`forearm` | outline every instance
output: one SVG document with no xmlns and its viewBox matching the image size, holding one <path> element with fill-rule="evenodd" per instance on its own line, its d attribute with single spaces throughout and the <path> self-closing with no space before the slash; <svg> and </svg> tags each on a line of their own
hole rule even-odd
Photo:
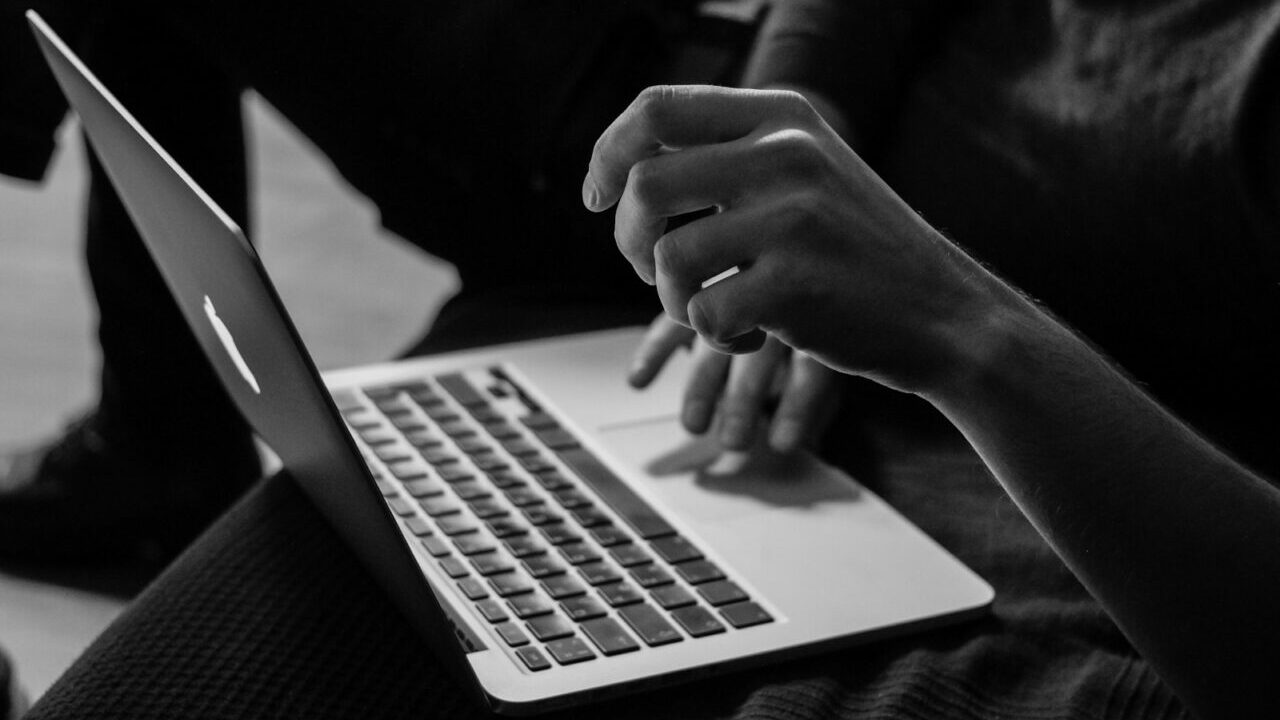
<svg viewBox="0 0 1280 720">
<path fill-rule="evenodd" d="M 986 312 L 974 314 L 957 369 L 924 394 L 962 430 L 1003 486 L 1057 552 L 1180 695 L 1204 717 L 1252 716 L 1260 703 L 1280 704 L 1270 684 L 1280 661 L 1280 618 L 1274 607 L 1280 595 L 1280 553 L 1270 552 L 1280 535 L 1280 492 L 1218 451 L 1158 405 L 1071 332 L 993 279 L 995 300 Z"/>
</svg>

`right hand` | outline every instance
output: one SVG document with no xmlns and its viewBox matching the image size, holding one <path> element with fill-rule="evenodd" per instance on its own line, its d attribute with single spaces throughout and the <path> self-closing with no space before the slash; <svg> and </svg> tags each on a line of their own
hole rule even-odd
<svg viewBox="0 0 1280 720">
<path fill-rule="evenodd" d="M 661 313 L 654 321 L 635 353 L 628 379 L 634 387 L 647 387 L 676 349 L 692 345 L 692 368 L 685 391 L 681 415 L 682 424 L 690 433 L 703 434 L 716 425 L 719 442 L 730 450 L 748 450 L 755 441 L 761 424 L 768 424 L 768 445 L 778 452 L 790 452 L 818 441 L 839 407 L 839 375 L 803 353 L 795 352 L 771 335 L 756 353 L 735 356 L 719 352 L 697 337 L 696 333 Z M 713 423 L 718 409 L 719 423 Z"/>
</svg>

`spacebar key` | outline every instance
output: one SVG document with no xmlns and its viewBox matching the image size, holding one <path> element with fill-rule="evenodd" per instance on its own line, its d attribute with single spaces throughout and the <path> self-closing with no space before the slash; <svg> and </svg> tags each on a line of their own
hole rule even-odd
<svg viewBox="0 0 1280 720">
<path fill-rule="evenodd" d="M 561 460 L 580 475 L 609 506 L 617 513 L 645 540 L 674 534 L 675 530 L 643 499 L 639 496 L 621 479 L 583 447 L 562 449 L 557 453 Z"/>
</svg>

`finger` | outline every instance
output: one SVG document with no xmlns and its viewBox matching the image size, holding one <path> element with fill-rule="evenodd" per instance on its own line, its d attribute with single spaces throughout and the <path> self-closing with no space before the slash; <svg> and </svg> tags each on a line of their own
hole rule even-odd
<svg viewBox="0 0 1280 720">
<path fill-rule="evenodd" d="M 770 336 L 758 352 L 734 357 L 729 370 L 728 379 L 720 407 L 720 443 L 730 450 L 748 450 L 756 438 L 756 430 L 766 411 L 765 405 L 769 397 L 774 378 L 781 364 L 787 360 L 790 350 L 783 344 Z"/>
<path fill-rule="evenodd" d="M 656 272 L 656 290 L 667 314 L 682 324 L 690 327 L 689 304 L 692 297 L 703 289 L 704 284 L 736 268 L 740 271 L 752 265 L 760 248 L 768 242 L 769 209 L 759 205 L 749 205 L 695 220 L 662 236 L 652 250 Z"/>
<path fill-rule="evenodd" d="M 692 330 L 676 323 L 663 313 L 657 316 L 650 326 L 634 355 L 632 364 L 628 374 L 628 381 L 635 388 L 647 387 L 665 364 L 668 358 L 681 346 L 688 347 L 692 342 L 695 336 Z"/>
<path fill-rule="evenodd" d="M 681 419 L 685 429 L 694 434 L 702 434 L 710 427 L 717 401 L 722 391 L 728 371 L 730 357 L 712 349 L 704 343 L 696 342 L 694 346 L 691 371 L 687 383 L 683 401 Z"/>
<path fill-rule="evenodd" d="M 708 86 L 658 86 L 645 89 L 604 132 L 595 144 L 583 188 L 583 200 L 588 209 L 598 212 L 610 207 L 621 197 L 631 166 L 665 148 L 678 148 L 723 142 L 745 136 L 778 111 L 803 103 L 796 94 L 765 91 L 741 90 Z"/>
<path fill-rule="evenodd" d="M 839 374 L 823 365 L 806 354 L 797 352 L 792 356 L 788 375 L 779 405 L 773 417 L 769 440 L 771 447 L 780 452 L 791 452 L 816 441 L 834 416 L 839 404 Z"/>
<path fill-rule="evenodd" d="M 668 218 L 727 205 L 729 199 L 737 195 L 753 164 L 748 159 L 749 146 L 745 141 L 711 146 L 696 147 L 655 156 L 632 165 L 615 215 L 614 236 L 620 250 L 644 280 L 652 284 L 654 279 L 653 247 L 666 230 Z"/>
<path fill-rule="evenodd" d="M 690 325 L 708 345 L 724 353 L 740 354 L 757 351 L 765 342 L 765 333 L 760 329 L 771 303 L 776 301 L 777 284 L 772 278 L 771 266 L 758 262 L 737 273 L 699 291 L 690 298 L 687 308 Z"/>
</svg>

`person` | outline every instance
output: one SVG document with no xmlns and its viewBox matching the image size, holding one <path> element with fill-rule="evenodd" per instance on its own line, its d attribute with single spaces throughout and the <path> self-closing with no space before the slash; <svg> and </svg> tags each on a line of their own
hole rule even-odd
<svg viewBox="0 0 1280 720">
<path fill-rule="evenodd" d="M 735 82 L 751 45 L 756 21 L 752 6 L 728 19 L 698 13 L 692 2 L 641 0 L 593 4 L 589 11 L 530 3 L 444 9 L 397 2 L 315 12 L 314 28 L 295 33 L 293 8 L 266 6 L 188 8 L 176 13 L 139 2 L 109 12 L 57 2 L 38 5 L 54 27 L 75 40 L 89 66 L 229 214 L 246 228 L 248 212 L 239 94 L 248 86 L 263 94 L 326 152 L 346 179 L 376 201 L 384 226 L 455 265 L 463 287 L 434 320 L 435 351 L 472 344 L 646 322 L 658 309 L 638 292 L 618 290 L 626 265 L 582 241 L 608 226 L 579 216 L 562 184 L 573 176 L 595 133 L 644 84 L 673 73 L 708 81 Z M 144 556 L 168 560 L 257 477 L 259 463 L 248 432 L 208 369 L 96 159 L 91 156 L 86 256 L 100 315 L 101 395 L 97 407 L 70 425 L 61 438 L 0 462 L 0 558 L 39 562 L 119 561 Z M 12 174 L 38 177 L 53 145 L 36 131 L 54 126 L 66 107 L 44 71 L 29 38 L 18 36 L 11 48 L 27 50 L 27 73 L 9 66 L 22 92 L 4 93 L 6 101 L 23 99 L 0 113 L 22 131 L 0 156 Z M 792 445 L 799 444 L 829 412 L 832 376 L 807 366 L 805 383 L 822 402 L 791 403 Z M 475 319 L 482 306 L 525 306 L 526 314 L 509 313 L 500 326 Z M 352 13 L 367 20 L 365 34 L 355 37 L 348 22 L 326 22 Z M 354 41 L 366 50 L 355 58 L 334 49 Z M 5 19 L 7 27 L 26 33 L 15 7 Z M 505 212 L 494 212 L 482 198 L 503 196 Z M 729 443 L 745 446 L 751 434 L 739 432 Z M 434 91 L 404 94 L 404 84 Z"/>
<path fill-rule="evenodd" d="M 841 372 L 858 375 L 927 400 L 962 432 L 1021 511 L 1191 708 L 1203 717 L 1264 717 L 1280 713 L 1280 703 L 1268 681 L 1280 663 L 1280 621 L 1271 605 L 1280 592 L 1280 558 L 1269 549 L 1280 532 L 1280 488 L 1232 459 L 1158 404 L 1091 346 L 1045 310 L 987 270 L 920 217 L 795 93 L 666 86 L 649 88 L 599 137 L 583 186 L 583 203 L 595 213 L 616 206 L 615 235 L 619 248 L 647 284 L 654 285 L 668 316 L 725 354 L 756 353 L 771 337 Z M 666 233 L 667 219 L 709 206 L 719 211 Z M 706 283 L 733 268 L 729 278 Z"/>
<path fill-rule="evenodd" d="M 1239 145 L 1274 148 L 1275 111 L 1256 99 L 1272 69 L 1275 5 L 1179 0 L 1133 8 L 1094 3 L 982 2 L 944 8 L 930 2 L 779 2 L 745 65 L 743 84 L 801 89 L 813 107 L 903 199 L 1099 344 L 1163 401 L 1255 467 L 1276 468 L 1273 363 L 1278 357 L 1271 255 L 1274 172 Z M 478 67 L 454 59 L 493 53 L 497 40 L 468 55 L 431 31 L 439 14 L 389 30 L 377 11 L 342 19 L 390 47 L 405 36 L 421 38 L 418 74 L 358 91 L 370 68 L 405 67 L 382 54 L 343 53 L 353 40 L 318 11 L 295 33 L 296 16 L 272 19 L 269 6 L 220 5 L 228 16 L 198 6 L 168 20 L 196 47 L 247 75 L 380 204 L 387 224 L 419 237 L 445 226 L 450 257 L 470 258 L 463 285 L 492 292 L 452 301 L 420 350 L 454 348 L 478 338 L 462 317 L 485 318 L 485 332 L 514 334 L 509 316 L 531 298 L 583 312 L 604 298 L 633 297 L 628 317 L 649 317 L 652 297 L 641 284 L 616 282 L 632 273 L 605 242 L 615 223 L 576 208 L 581 170 L 597 135 L 655 75 L 670 83 L 680 75 L 639 62 L 659 45 L 653 23 L 616 15 L 604 35 L 547 31 L 553 21 L 513 22 L 543 43 L 593 49 L 577 68 L 597 94 L 550 91 L 537 82 L 510 100 L 512 81 L 477 87 Z M 218 668 L 279 680 L 259 686 L 254 705 L 266 713 L 305 698 L 315 715 L 393 716 L 411 706 L 465 716 L 449 683 L 399 683 L 395 693 L 361 693 L 358 711 L 339 690 L 360 682 L 382 687 L 409 666 L 419 678 L 435 671 L 401 627 L 381 620 L 379 601 L 318 520 L 277 479 L 217 525 L 70 673 L 33 715 L 89 714 L 94 703 L 163 704 L 172 716 L 197 708 L 202 696 L 148 657 L 182 662 L 189 676 L 233 684 Z M 852 714 L 867 707 L 895 717 L 981 715 L 1179 716 L 1182 707 L 1058 559 L 980 475 L 928 472 L 888 472 L 880 492 L 997 587 L 992 622 L 860 649 L 807 665 L 767 669 L 744 685 L 726 682 L 695 695 L 689 717 L 786 707 L 798 714 Z M 811 344 L 776 332 L 744 363 L 696 346 L 706 372 L 691 387 L 684 420 L 696 430 L 738 392 L 763 406 L 776 379 L 770 357 L 822 372 L 841 333 L 825 328 Z M 641 386 L 693 331 L 659 318 L 630 375 Z M 344 151 L 346 133 L 405 114 L 452 142 L 414 146 L 396 124 Z M 586 258 L 593 292 L 551 293 L 521 284 L 559 275 L 565 257 Z M 548 243 L 514 250 L 518 263 L 453 238 L 521 236 L 532 220 Z M 945 361 L 925 354 L 911 373 L 889 362 L 879 376 L 908 390 Z M 499 162 L 450 155 L 451 147 L 483 152 L 513 137 L 520 152 Z M 877 344 L 907 337 L 876 325 L 864 350 L 900 358 Z M 446 113 L 404 89 L 418 84 L 453 102 Z M 830 321 L 845 305 L 805 302 L 803 314 Z M 117 689 L 141 678 L 165 691 L 136 698 Z M 489 39 L 492 26 L 452 23 L 458 37 Z M 280 647 L 208 642 L 223 633 L 280 643 Z M 681 214 L 689 233 L 734 215 L 730 211 L 701 219 Z M 611 705 L 619 716 L 653 716 L 653 704 Z M 323 630 L 334 612 L 354 629 L 337 640 Z M 896 299 L 889 278 L 863 272 L 862 279 Z M 740 180 L 790 177 L 753 164 Z M 139 30 L 133 17 L 100 36 L 117 38 Z M 778 206 L 780 220 L 805 207 L 799 194 Z M 158 656 L 134 652 L 162 627 Z M 980 267 L 949 250 L 943 253 L 981 281 Z M 768 151 L 793 147 L 794 134 L 783 133 Z M 307 583 L 276 583 L 284 567 Z M 753 255 L 728 263 L 746 277 Z M 278 542 L 278 529 L 313 542 Z M 343 661 L 357 653 L 370 661 L 355 669 Z M 727 154 L 752 143 L 713 143 Z M 708 335 L 733 350 L 733 333 Z M 318 73 L 306 63 L 341 57 Z M 447 176 L 438 183 L 421 180 L 430 168 Z M 1129 546 L 1128 535 L 1097 553 Z M 774 421 L 769 433 L 796 436 Z M 946 306 L 948 297 L 912 296 Z M 702 199 L 684 211 L 721 204 Z M 311 74 L 335 86 L 323 93 Z M 565 110 L 549 119 L 545 104 Z"/>
</svg>

